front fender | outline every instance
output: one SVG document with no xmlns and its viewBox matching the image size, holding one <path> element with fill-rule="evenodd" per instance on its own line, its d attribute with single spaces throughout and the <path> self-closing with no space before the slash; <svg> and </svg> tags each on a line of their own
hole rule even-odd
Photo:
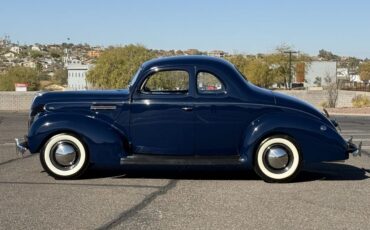
<svg viewBox="0 0 370 230">
<path fill-rule="evenodd" d="M 273 135 L 286 135 L 292 138 L 298 147 L 303 158 L 304 162 L 313 162 L 332 161 L 348 159 L 347 149 L 347 145 L 345 141 L 332 125 L 328 125 L 327 121 L 311 115 L 297 111 L 285 110 L 280 111 L 263 115 L 251 122 L 245 131 L 243 141 L 241 145 L 240 152 L 242 159 L 246 160 L 248 166 L 253 167 L 254 155 L 260 143 L 266 138 Z M 326 130 L 321 129 L 322 126 L 326 126 Z"/>
<path fill-rule="evenodd" d="M 65 113 L 46 113 L 38 118 L 31 126 L 28 135 L 28 141 L 30 152 L 33 153 L 39 152 L 50 137 L 58 133 L 71 133 L 81 138 L 88 150 L 90 162 L 94 165 L 100 167 L 119 165 L 120 160 L 127 152 L 125 149 L 127 139 L 127 135 L 111 124 L 109 124 L 104 121 L 97 119 L 93 116 Z"/>
</svg>

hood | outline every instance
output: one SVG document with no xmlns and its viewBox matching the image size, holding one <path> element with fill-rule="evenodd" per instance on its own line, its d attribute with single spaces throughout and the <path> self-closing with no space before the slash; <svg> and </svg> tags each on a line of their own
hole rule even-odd
<svg viewBox="0 0 370 230">
<path fill-rule="evenodd" d="M 275 98 L 276 104 L 276 105 L 293 109 L 300 110 L 300 111 L 308 113 L 321 119 L 325 117 L 322 112 L 321 112 L 316 108 L 312 105 L 302 100 L 295 98 L 295 97 L 280 93 L 274 91 L 273 94 Z"/>
<path fill-rule="evenodd" d="M 129 92 L 126 88 L 122 90 L 113 90 L 79 91 L 75 91 L 53 92 L 41 92 L 37 94 L 33 101 L 31 108 L 31 113 L 36 112 L 42 110 L 43 106 L 48 103 L 52 103 L 59 102 L 63 103 L 76 102 L 98 102 L 102 101 L 113 102 L 120 101 L 122 102 L 128 99 Z"/>
</svg>

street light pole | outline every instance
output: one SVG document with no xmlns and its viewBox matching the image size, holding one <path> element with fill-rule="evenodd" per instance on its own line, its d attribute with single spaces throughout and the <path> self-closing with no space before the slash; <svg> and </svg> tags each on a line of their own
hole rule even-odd
<svg viewBox="0 0 370 230">
<path fill-rule="evenodd" d="M 292 54 L 295 54 L 299 52 L 296 51 L 285 51 L 283 52 L 289 54 L 289 75 L 288 82 L 288 86 L 289 90 L 291 88 L 292 78 Z"/>
</svg>

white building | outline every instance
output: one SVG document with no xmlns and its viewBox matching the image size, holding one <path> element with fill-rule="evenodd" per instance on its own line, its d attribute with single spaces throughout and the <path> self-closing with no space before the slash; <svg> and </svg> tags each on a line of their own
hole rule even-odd
<svg viewBox="0 0 370 230">
<path fill-rule="evenodd" d="M 312 62 L 307 65 L 306 64 L 307 69 L 304 75 L 304 83 L 305 87 L 322 86 L 323 86 L 327 85 L 328 81 L 331 82 L 335 82 L 337 79 L 337 63 L 334 61 L 312 61 Z"/>
<path fill-rule="evenodd" d="M 358 82 L 362 83 L 363 82 L 358 74 L 352 72 L 347 68 L 338 68 L 337 71 L 337 77 L 338 79 L 349 80 L 351 82 Z"/>
<path fill-rule="evenodd" d="M 362 83 L 365 81 L 362 81 L 360 75 L 356 74 L 353 74 L 349 75 L 349 78 L 350 82 L 357 82 Z"/>
<path fill-rule="evenodd" d="M 68 74 L 68 89 L 71 90 L 84 90 L 88 89 L 89 85 L 86 79 L 86 75 L 89 70 L 94 66 L 90 65 L 86 65 L 79 63 L 72 63 L 67 66 Z"/>
</svg>

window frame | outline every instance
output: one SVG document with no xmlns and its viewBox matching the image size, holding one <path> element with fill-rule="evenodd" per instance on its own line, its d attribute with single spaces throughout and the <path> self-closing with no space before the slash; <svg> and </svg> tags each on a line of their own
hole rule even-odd
<svg viewBox="0 0 370 230">
<path fill-rule="evenodd" d="M 196 71 L 195 77 L 195 81 L 196 85 L 195 86 L 197 94 L 204 96 L 209 96 L 226 95 L 227 93 L 227 86 L 223 80 L 216 74 L 208 70 L 207 70 L 200 69 Z M 198 77 L 199 73 L 207 73 L 213 75 L 222 85 L 223 86 L 223 90 L 221 91 L 214 92 L 208 91 L 211 93 L 205 93 L 199 90 L 198 85 Z"/>
<path fill-rule="evenodd" d="M 191 83 L 190 85 L 191 80 L 191 76 L 188 70 L 187 69 L 177 68 L 169 69 L 163 68 L 165 69 L 157 69 L 146 74 L 143 81 L 141 81 L 140 86 L 139 88 L 138 86 L 138 92 L 139 94 L 150 95 L 188 95 L 190 91 Z M 160 72 L 169 72 L 171 71 L 178 71 L 185 72 L 187 75 L 188 79 L 187 86 L 188 86 L 186 92 L 181 91 L 183 90 L 173 91 L 155 91 L 149 92 L 144 90 L 144 87 L 151 77 Z"/>
</svg>

